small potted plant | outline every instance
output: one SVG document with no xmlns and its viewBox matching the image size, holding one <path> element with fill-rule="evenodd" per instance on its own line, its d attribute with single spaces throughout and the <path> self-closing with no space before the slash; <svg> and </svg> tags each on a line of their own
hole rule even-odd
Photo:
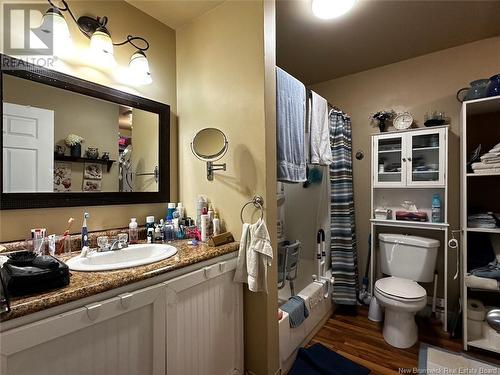
<svg viewBox="0 0 500 375">
<path fill-rule="evenodd" d="M 389 110 L 382 110 L 375 113 L 371 116 L 372 123 L 375 119 L 379 128 L 380 132 L 385 132 L 386 130 L 387 125 L 387 121 L 392 119 L 395 115 L 395 111 L 391 109 Z"/>
<path fill-rule="evenodd" d="M 74 134 L 70 134 L 64 139 L 65 143 L 69 148 L 70 146 L 70 155 L 73 157 L 81 157 L 81 145 L 84 141 L 84 138 L 78 135 Z"/>
</svg>

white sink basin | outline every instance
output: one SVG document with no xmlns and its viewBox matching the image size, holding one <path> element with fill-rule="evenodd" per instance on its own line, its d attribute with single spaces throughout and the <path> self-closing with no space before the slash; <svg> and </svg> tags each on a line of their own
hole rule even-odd
<svg viewBox="0 0 500 375">
<path fill-rule="evenodd" d="M 178 252 L 177 248 L 169 245 L 161 244 L 136 244 L 121 250 L 102 252 L 96 252 L 92 253 L 86 257 L 77 256 L 70 259 L 66 262 L 70 270 L 77 271 L 100 271 L 113 270 L 139 266 L 156 262 L 172 257 Z"/>
</svg>

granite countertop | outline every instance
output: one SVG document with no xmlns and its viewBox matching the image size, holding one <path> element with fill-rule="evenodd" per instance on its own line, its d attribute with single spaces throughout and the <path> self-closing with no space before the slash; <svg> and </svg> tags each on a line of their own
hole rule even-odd
<svg viewBox="0 0 500 375">
<path fill-rule="evenodd" d="M 170 244 L 178 249 L 178 254 L 168 259 L 147 265 L 113 271 L 95 272 L 81 272 L 71 271 L 70 284 L 65 287 L 43 293 L 21 297 L 11 298 L 11 312 L 0 314 L 0 321 L 5 321 L 23 316 L 80 299 L 136 282 L 154 277 L 178 269 L 239 250 L 239 243 L 235 242 L 216 247 L 210 247 L 202 242 L 195 246 L 189 245 L 187 240 L 173 242 Z M 78 255 L 78 251 L 73 253 L 57 256 L 63 261 Z"/>
</svg>

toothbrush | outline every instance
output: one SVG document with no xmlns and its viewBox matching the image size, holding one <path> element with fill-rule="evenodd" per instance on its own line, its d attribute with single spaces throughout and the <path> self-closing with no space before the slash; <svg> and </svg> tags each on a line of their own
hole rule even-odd
<svg viewBox="0 0 500 375">
<path fill-rule="evenodd" d="M 63 236 L 65 236 L 69 235 L 70 229 L 74 221 L 74 218 L 70 217 L 67 223 L 67 227 L 64 233 L 63 232 Z"/>
<path fill-rule="evenodd" d="M 88 235 L 87 220 L 90 216 L 89 213 L 85 212 L 83 221 L 81 233 L 82 237 L 82 248 L 84 247 L 88 247 Z"/>
</svg>

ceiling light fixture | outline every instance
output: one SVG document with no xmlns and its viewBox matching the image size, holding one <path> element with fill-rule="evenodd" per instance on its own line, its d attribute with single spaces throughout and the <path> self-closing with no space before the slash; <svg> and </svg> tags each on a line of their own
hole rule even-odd
<svg viewBox="0 0 500 375">
<path fill-rule="evenodd" d="M 339 17 L 345 14 L 352 9 L 356 2 L 356 0 L 312 0 L 312 11 L 315 16 L 321 19 L 331 19 Z"/>
<path fill-rule="evenodd" d="M 65 0 L 60 0 L 61 6 L 56 6 L 53 0 L 47 0 L 51 7 L 46 12 L 43 17 L 40 29 L 47 33 L 52 33 L 54 37 L 55 50 L 63 50 L 71 44 L 71 38 L 68 27 L 62 12 L 67 12 L 76 24 L 81 33 L 90 39 L 90 50 L 92 58 L 96 64 L 104 68 L 111 68 L 115 66 L 116 62 L 114 56 L 114 46 L 120 46 L 128 44 L 132 45 L 136 51 L 132 55 L 129 64 L 129 70 L 133 77 L 133 81 L 139 84 L 150 84 L 152 81 L 149 65 L 145 52 L 149 49 L 149 43 L 144 37 L 128 35 L 124 41 L 114 43 L 107 27 L 108 19 L 106 16 L 102 17 L 95 17 L 83 16 L 76 18 Z"/>
</svg>

